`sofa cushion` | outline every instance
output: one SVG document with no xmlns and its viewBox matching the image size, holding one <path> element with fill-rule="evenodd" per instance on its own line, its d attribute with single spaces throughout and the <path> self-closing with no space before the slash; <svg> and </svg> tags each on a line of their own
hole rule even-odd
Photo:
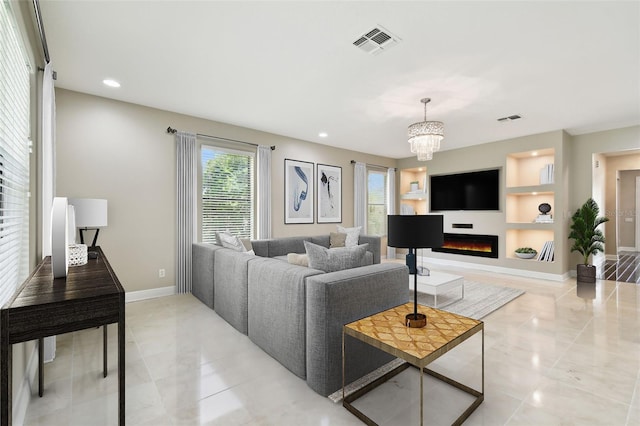
<svg viewBox="0 0 640 426">
<path fill-rule="evenodd" d="M 339 233 L 343 233 L 347 234 L 345 245 L 346 247 L 350 247 L 357 246 L 358 244 L 360 232 L 362 228 L 361 226 L 357 227 L 347 228 L 337 225 L 337 229 Z"/>
<path fill-rule="evenodd" d="M 330 235 L 330 248 L 345 247 L 346 245 L 346 240 L 347 234 L 343 233 L 337 233 L 331 232 Z"/>
<path fill-rule="evenodd" d="M 334 248 L 330 249 L 305 241 L 304 243 L 309 259 L 309 267 L 326 272 L 332 272 L 359 267 L 364 264 L 365 254 L 368 248 L 368 244 L 359 245 L 352 247 Z"/>
</svg>

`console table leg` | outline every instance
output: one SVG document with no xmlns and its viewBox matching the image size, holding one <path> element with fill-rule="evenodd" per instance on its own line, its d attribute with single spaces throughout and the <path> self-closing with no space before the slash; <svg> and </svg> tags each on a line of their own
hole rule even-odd
<svg viewBox="0 0 640 426">
<path fill-rule="evenodd" d="M 43 397 L 44 377 L 44 338 L 39 338 L 38 341 L 38 383 L 39 387 L 38 389 L 39 397 Z"/>
<path fill-rule="evenodd" d="M 12 425 L 11 409 L 12 401 L 12 388 L 11 384 L 12 380 L 12 347 L 9 343 L 8 320 L 8 316 L 3 309 L 0 321 L 0 425 Z"/>
<path fill-rule="evenodd" d="M 424 395 L 423 391 L 424 379 L 424 368 L 419 368 L 420 372 L 420 425 L 423 426 L 424 412 Z"/>
<path fill-rule="evenodd" d="M 106 379 L 108 370 L 107 363 L 107 325 L 103 325 L 103 377 Z"/>
<path fill-rule="evenodd" d="M 125 320 L 124 297 L 122 293 L 120 302 L 121 304 L 118 326 L 118 365 L 119 409 L 119 426 L 125 426 Z"/>
</svg>

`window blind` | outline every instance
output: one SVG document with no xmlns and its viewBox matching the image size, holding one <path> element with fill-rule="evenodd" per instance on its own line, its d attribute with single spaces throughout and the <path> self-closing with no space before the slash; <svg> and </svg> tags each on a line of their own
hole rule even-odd
<svg viewBox="0 0 640 426">
<path fill-rule="evenodd" d="M 1 2 L 0 7 L 0 305 L 4 304 L 11 296 L 17 287 L 28 276 L 29 188 L 29 142 L 28 138 L 30 130 L 30 73 L 28 63 L 16 22 L 8 2 Z"/>
<path fill-rule="evenodd" d="M 252 238 L 254 227 L 254 170 L 255 154 L 250 152 L 238 151 L 204 145 L 201 150 L 202 174 L 202 216 L 201 237 L 203 242 L 216 242 L 215 233 L 219 231 L 229 232 L 241 238 Z"/>
</svg>

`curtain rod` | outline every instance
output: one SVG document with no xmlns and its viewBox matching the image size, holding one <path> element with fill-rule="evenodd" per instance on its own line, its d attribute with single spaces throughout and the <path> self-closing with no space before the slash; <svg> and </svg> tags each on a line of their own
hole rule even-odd
<svg viewBox="0 0 640 426">
<path fill-rule="evenodd" d="M 196 136 L 206 138 L 222 140 L 230 142 L 243 144 L 250 145 L 256 147 L 261 146 L 258 144 L 243 141 L 226 138 L 197 133 Z M 166 130 L 167 132 L 168 133 L 173 134 L 177 133 L 178 130 L 169 126 Z M 270 147 L 272 151 L 276 149 L 275 145 L 270 146 Z"/>
<path fill-rule="evenodd" d="M 50 62 L 50 57 L 48 49 L 44 27 L 39 4 L 39 0 L 33 0 L 33 4 L 36 21 L 41 42 L 43 49 L 45 59 L 47 64 Z"/>
<path fill-rule="evenodd" d="M 384 169 L 388 169 L 391 167 L 379 165 L 374 164 L 364 163 L 369 167 L 380 168 Z M 351 160 L 351 164 L 355 164 L 356 162 L 355 160 Z M 393 168 L 393 169 L 397 171 L 397 168 Z"/>
</svg>

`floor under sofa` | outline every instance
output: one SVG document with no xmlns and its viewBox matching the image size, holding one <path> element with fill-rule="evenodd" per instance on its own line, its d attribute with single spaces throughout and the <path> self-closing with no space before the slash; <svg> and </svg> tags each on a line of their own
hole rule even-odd
<svg viewBox="0 0 640 426">
<path fill-rule="evenodd" d="M 470 280 L 522 288 L 526 294 L 485 317 L 485 400 L 464 424 L 640 424 L 640 285 L 599 280 L 595 299 L 590 301 L 577 297 L 575 279 L 561 283 L 467 270 L 449 270 Z M 127 425 L 219 424 L 225 425 L 358 425 L 363 423 L 341 406 L 318 394 L 191 295 L 177 295 L 127 304 L 126 415 Z M 109 328 L 109 377 L 102 379 L 102 332 L 94 329 L 58 336 L 57 361 L 45 365 L 45 396 L 32 395 L 25 420 L 26 425 L 117 424 L 117 397 L 115 328 Z M 362 410 L 382 424 L 416 424 L 418 377 L 416 370 L 409 369 L 358 401 Z M 428 424 L 449 424 L 466 404 L 465 396 L 453 388 L 426 381 L 425 411 Z M 476 383 L 480 341 L 475 336 L 437 361 L 434 368 L 458 372 L 458 380 Z"/>
</svg>

